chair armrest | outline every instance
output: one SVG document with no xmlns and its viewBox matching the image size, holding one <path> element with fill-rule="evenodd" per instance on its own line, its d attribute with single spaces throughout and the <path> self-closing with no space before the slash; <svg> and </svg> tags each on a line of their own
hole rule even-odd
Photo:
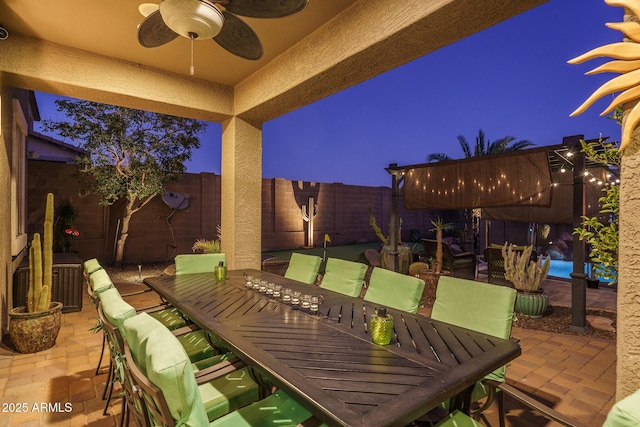
<svg viewBox="0 0 640 427">
<path fill-rule="evenodd" d="M 200 328 L 198 325 L 194 324 L 190 324 L 188 325 L 171 331 L 174 336 L 180 336 L 190 332 L 193 332 L 199 330 Z"/>
<path fill-rule="evenodd" d="M 564 426 L 573 427 L 588 427 L 588 426 L 572 418 L 562 414 L 555 410 L 543 404 L 527 394 L 514 387 L 504 383 L 500 383 L 496 386 L 499 390 L 527 406 L 540 413 L 547 418 L 559 423 Z"/>
<path fill-rule="evenodd" d="M 247 365 L 242 361 L 236 357 L 216 364 L 203 370 L 199 371 L 195 374 L 196 381 L 198 385 L 206 383 L 235 371 L 242 368 Z"/>
</svg>

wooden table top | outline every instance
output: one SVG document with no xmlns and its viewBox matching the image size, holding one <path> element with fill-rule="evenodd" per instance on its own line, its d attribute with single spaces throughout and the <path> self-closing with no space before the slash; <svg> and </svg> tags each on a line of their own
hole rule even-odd
<svg viewBox="0 0 640 427">
<path fill-rule="evenodd" d="M 373 343 L 368 332 L 368 321 L 376 306 L 359 298 L 354 298 L 257 270 L 230 270 L 224 282 L 217 282 L 212 273 L 146 278 L 144 282 L 181 310 L 198 325 L 213 332 L 230 350 L 329 425 L 360 426 L 364 427 L 406 425 L 442 402 L 470 388 L 481 378 L 519 355 L 521 347 L 513 341 L 500 339 L 433 320 L 424 316 L 388 309 L 394 320 L 394 336 L 390 345 L 382 346 Z M 312 295 L 323 295 L 324 301 L 318 314 L 311 314 L 291 307 L 245 286 L 245 273 Z"/>
</svg>

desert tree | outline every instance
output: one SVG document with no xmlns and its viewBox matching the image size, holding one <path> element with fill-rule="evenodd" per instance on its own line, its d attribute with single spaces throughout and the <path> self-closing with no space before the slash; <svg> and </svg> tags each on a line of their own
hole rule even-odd
<svg viewBox="0 0 640 427">
<path fill-rule="evenodd" d="M 94 177 L 87 189 L 89 193 L 97 195 L 101 206 L 109 206 L 122 198 L 125 203 L 116 249 L 114 263 L 118 266 L 122 265 L 124 251 L 132 216 L 158 195 L 163 193 L 165 184 L 178 178 L 185 170 L 184 163 L 191 158 L 192 150 L 200 147 L 199 135 L 205 128 L 204 124 L 196 120 L 143 111 L 77 99 L 59 99 L 55 102 L 58 111 L 66 117 L 62 120 L 43 120 L 44 130 L 54 132 L 77 143 L 87 153 L 76 160 L 80 171 Z"/>
</svg>

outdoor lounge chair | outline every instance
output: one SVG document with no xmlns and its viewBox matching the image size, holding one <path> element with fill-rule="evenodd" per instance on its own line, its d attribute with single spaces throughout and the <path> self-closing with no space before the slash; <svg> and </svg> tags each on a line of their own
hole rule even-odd
<svg viewBox="0 0 640 427">
<path fill-rule="evenodd" d="M 322 259 L 320 257 L 312 255 L 308 255 L 294 252 L 291 256 L 287 270 L 284 277 L 290 279 L 295 280 L 312 285 L 315 284 Z"/>
<path fill-rule="evenodd" d="M 322 280 L 321 287 L 327 289 L 346 295 L 354 297 L 359 297 L 361 293 L 368 266 L 364 264 L 356 262 L 333 258 L 328 258 L 326 266 L 325 273 Z"/>
<path fill-rule="evenodd" d="M 446 242 L 442 242 L 442 250 L 443 254 L 442 259 L 442 271 L 449 271 L 452 276 L 467 279 L 474 280 L 476 276 L 476 257 L 474 253 L 468 252 L 454 253 Z M 437 240 L 421 239 L 427 259 L 436 259 L 437 244 Z"/>
<path fill-rule="evenodd" d="M 364 300 L 385 306 L 409 312 L 414 314 L 417 313 L 424 289 L 424 281 L 418 278 L 398 273 L 381 268 L 374 268 L 372 272 L 368 288 L 364 297 Z"/>
</svg>

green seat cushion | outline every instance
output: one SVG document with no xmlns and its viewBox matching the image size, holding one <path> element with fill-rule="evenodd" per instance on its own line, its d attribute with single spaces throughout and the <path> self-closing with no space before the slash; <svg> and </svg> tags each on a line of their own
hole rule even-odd
<svg viewBox="0 0 640 427">
<path fill-rule="evenodd" d="M 212 427 L 271 427 L 275 426 L 284 427 L 294 427 L 312 416 L 312 414 L 281 390 L 279 390 L 262 400 L 240 409 L 214 421 L 209 425 Z"/>
<path fill-rule="evenodd" d="M 209 343 L 206 337 L 206 332 L 203 330 L 198 330 L 196 331 L 190 332 L 178 336 L 178 340 L 186 352 L 192 362 L 196 362 L 205 359 L 210 358 L 216 355 L 216 351 Z"/>
<path fill-rule="evenodd" d="M 442 420 L 436 424 L 436 427 L 483 427 L 483 425 L 472 419 L 472 418 L 457 410 L 449 414 Z"/>
<path fill-rule="evenodd" d="M 424 289 L 424 281 L 416 277 L 405 275 L 381 268 L 374 268 L 371 275 L 369 286 L 363 300 L 412 313 L 417 313 Z"/>
<path fill-rule="evenodd" d="M 176 256 L 175 259 L 176 275 L 214 272 L 214 268 L 221 262 L 226 266 L 226 255 L 222 253 L 215 253 L 213 254 L 181 254 Z"/>
<path fill-rule="evenodd" d="M 212 381 L 198 386 L 200 397 L 204 405 L 209 420 L 214 420 L 229 413 L 237 409 L 255 402 L 259 399 L 259 392 L 258 385 L 253 381 L 247 368 L 242 368 Z"/>
<path fill-rule="evenodd" d="M 321 287 L 327 289 L 346 295 L 353 297 L 359 297 L 361 292 L 367 270 L 367 266 L 361 263 L 332 258 L 328 258 L 324 276 L 322 280 Z"/>
<path fill-rule="evenodd" d="M 187 323 L 185 319 L 176 307 L 168 308 L 156 311 L 152 311 L 147 314 L 159 321 L 162 325 L 171 330 L 174 330 L 186 326 Z"/>
<path fill-rule="evenodd" d="M 632 394 L 617 402 L 609 412 L 605 421 L 602 427 L 623 427 L 636 426 L 640 425 L 640 389 Z"/>
<path fill-rule="evenodd" d="M 92 290 L 96 295 L 114 286 L 112 281 L 105 269 L 101 269 L 94 272 L 89 276 L 90 284 Z"/>
<path fill-rule="evenodd" d="M 309 284 L 315 284 L 318 272 L 322 259 L 318 256 L 302 254 L 294 252 L 290 259 L 289 265 L 283 277 Z"/>
<path fill-rule="evenodd" d="M 86 260 L 83 265 L 84 266 L 84 270 L 87 275 L 90 275 L 98 270 L 102 269 L 102 267 L 96 258 Z"/>
<path fill-rule="evenodd" d="M 511 288 L 447 276 L 441 276 L 438 283 L 436 297 L 431 316 L 434 319 L 497 337 L 505 339 L 510 338 L 516 296 L 517 292 Z M 502 367 L 490 374 L 485 378 L 503 382 L 506 368 Z"/>
<path fill-rule="evenodd" d="M 120 330 L 123 337 L 124 333 L 123 325 L 124 321 L 136 315 L 136 309 L 123 300 L 116 287 L 105 290 L 98 295 L 101 302 L 102 310 L 106 319 Z"/>
</svg>

